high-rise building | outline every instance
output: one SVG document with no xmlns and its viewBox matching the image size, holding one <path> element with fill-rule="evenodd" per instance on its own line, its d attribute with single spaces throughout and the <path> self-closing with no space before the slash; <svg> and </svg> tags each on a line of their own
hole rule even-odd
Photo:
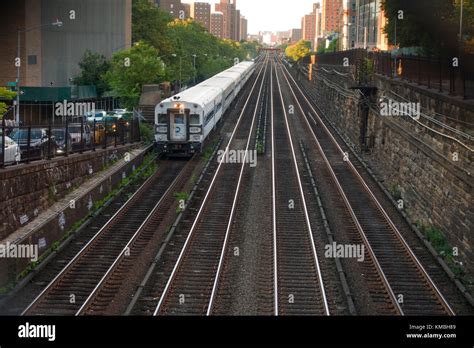
<svg viewBox="0 0 474 348">
<path fill-rule="evenodd" d="M 325 37 L 332 33 L 336 32 L 340 33 L 342 24 L 343 16 L 343 0 L 322 0 L 322 5 L 321 14 L 322 16 L 321 21 L 321 25 L 322 35 Z"/>
<path fill-rule="evenodd" d="M 2 3 L 2 21 L 0 21 L 0 43 L 2 48 L 0 52 L 0 85 L 4 86 L 8 82 L 16 81 L 16 68 L 14 62 L 17 55 L 17 29 L 23 30 L 20 36 L 20 56 L 21 60 L 20 79 L 20 87 L 64 87 L 70 85 L 71 81 L 80 71 L 78 64 L 87 50 L 102 54 L 109 59 L 116 50 L 129 48 L 131 44 L 131 12 L 132 0 L 118 0 L 104 3 L 93 0 L 68 0 L 66 6 L 63 0 L 19 0 Z M 60 28 L 51 24 L 58 19 L 64 23 Z M 70 9 L 76 9 L 74 20 L 70 19 Z"/>
<path fill-rule="evenodd" d="M 240 24 L 240 13 L 237 18 L 236 0 L 222 0 L 215 5 L 215 11 L 223 13 L 223 37 L 229 39 L 239 41 L 240 32 L 239 28 Z"/>
<path fill-rule="evenodd" d="M 302 30 L 300 29 L 291 29 L 290 32 L 290 41 L 291 43 L 295 43 L 302 39 Z"/>
<path fill-rule="evenodd" d="M 321 16 L 319 11 L 320 7 L 319 3 L 313 3 L 313 9 L 311 13 L 304 16 L 301 21 L 301 35 L 304 40 L 311 42 L 312 47 L 314 48 L 316 47 L 315 43 L 320 36 L 320 20 Z"/>
<path fill-rule="evenodd" d="M 248 20 L 243 16 L 241 16 L 240 21 L 240 39 L 243 40 L 247 40 L 248 34 Z"/>
<path fill-rule="evenodd" d="M 156 4 L 164 11 L 168 12 L 171 16 L 177 19 L 184 19 L 189 18 L 190 13 L 189 8 L 187 4 L 183 4 L 182 5 L 181 0 L 156 0 Z"/>
<path fill-rule="evenodd" d="M 240 24 L 240 20 L 241 16 L 240 12 L 241 11 L 236 9 L 234 14 L 233 33 L 232 37 L 231 38 L 236 41 L 240 41 L 241 39 Z"/>
<path fill-rule="evenodd" d="M 222 39 L 224 38 L 224 17 L 222 13 L 223 12 L 212 12 L 211 15 L 210 33 L 219 38 Z"/>
<path fill-rule="evenodd" d="M 183 9 L 184 7 L 184 12 L 185 18 L 189 18 L 190 16 L 190 11 L 191 5 L 187 3 L 182 3 Z"/>
<path fill-rule="evenodd" d="M 377 49 L 382 50 L 388 50 L 388 38 L 383 30 L 387 20 L 385 16 L 381 5 L 382 1 L 380 0 L 357 0 L 356 7 L 355 39 L 355 47 L 358 48 Z"/>
<path fill-rule="evenodd" d="M 211 6 L 209 3 L 201 2 L 195 2 L 190 4 L 190 17 L 194 19 L 197 22 L 201 24 L 209 31 L 211 31 Z"/>
<path fill-rule="evenodd" d="M 358 0 L 343 0 L 343 17 L 341 25 L 341 49 L 344 50 L 350 49 L 355 47 L 356 39 L 356 7 Z"/>
</svg>

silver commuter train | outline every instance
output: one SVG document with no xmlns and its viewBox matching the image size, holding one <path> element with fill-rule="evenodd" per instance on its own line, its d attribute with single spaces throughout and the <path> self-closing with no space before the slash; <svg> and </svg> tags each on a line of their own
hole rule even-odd
<svg viewBox="0 0 474 348">
<path fill-rule="evenodd" d="M 252 74 L 255 68 L 255 63 L 247 61 L 236 65 L 191 88 L 161 102 L 155 107 L 155 138 L 158 149 L 166 154 L 180 156 L 189 156 L 202 150 L 203 143 L 222 117 Z"/>
</svg>

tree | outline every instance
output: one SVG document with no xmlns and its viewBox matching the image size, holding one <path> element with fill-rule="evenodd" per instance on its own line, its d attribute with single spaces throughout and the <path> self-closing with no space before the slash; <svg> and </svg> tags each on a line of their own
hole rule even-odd
<svg viewBox="0 0 474 348">
<path fill-rule="evenodd" d="M 110 64 L 104 56 L 100 54 L 92 52 L 87 50 L 79 64 L 81 70 L 80 74 L 73 79 L 73 85 L 92 85 L 96 86 L 98 97 L 101 97 L 108 88 L 107 83 L 104 78 L 105 73 L 109 70 Z"/>
<path fill-rule="evenodd" d="M 173 49 L 172 42 L 170 41 L 168 23 L 174 19 L 166 12 L 159 9 L 158 7 L 147 0 L 133 0 L 132 7 L 132 41 L 137 42 L 142 41 L 154 47 L 158 50 L 159 55 L 164 55 L 171 54 Z"/>
<path fill-rule="evenodd" d="M 325 52 L 328 53 L 337 51 L 337 50 L 339 46 L 339 38 L 336 38 L 331 41 L 327 49 L 325 49 Z"/>
<path fill-rule="evenodd" d="M 118 52 L 113 55 L 110 70 L 106 73 L 105 78 L 110 85 L 115 96 L 122 98 L 124 106 L 131 109 L 138 105 L 139 98 L 144 84 L 161 83 L 165 74 L 165 65 L 162 60 L 158 58 L 156 49 L 149 45 L 143 42 L 138 42 L 129 50 Z"/>
<path fill-rule="evenodd" d="M 458 51 L 458 43 L 459 39 L 458 34 L 459 28 L 460 0 L 430 0 L 429 5 L 429 13 L 425 13 L 428 9 L 425 1 L 403 0 L 385 0 L 381 3 L 388 21 L 383 31 L 388 35 L 389 40 L 393 45 L 395 42 L 395 32 L 396 34 L 396 44 L 402 47 L 420 47 L 423 55 L 430 55 L 451 54 Z M 472 39 L 474 32 L 474 0 L 463 0 L 464 7 L 463 24 L 463 34 L 466 44 Z"/>
<path fill-rule="evenodd" d="M 325 53 L 326 51 L 326 40 L 321 40 L 321 41 L 318 46 L 317 48 L 317 52 L 318 54 Z"/>
<path fill-rule="evenodd" d="M 288 46 L 285 51 L 286 56 L 288 57 L 292 60 L 296 62 L 310 54 L 311 48 L 311 43 L 302 39 L 302 40 L 298 41 L 296 44 Z"/>
<path fill-rule="evenodd" d="M 4 87 L 0 87 L 0 100 L 9 100 L 13 99 L 16 95 L 16 93 L 12 91 L 11 91 Z M 2 102 L 0 102 L 0 120 L 2 120 L 4 115 L 8 110 L 8 107 L 6 103 Z"/>
<path fill-rule="evenodd" d="M 181 80 L 183 86 L 196 77 L 197 81 L 208 78 L 231 66 L 236 58 L 240 60 L 249 59 L 256 56 L 258 43 L 240 43 L 229 40 L 221 40 L 213 36 L 200 24 L 191 19 L 180 20 L 171 18 L 168 14 L 146 0 L 133 0 L 132 15 L 132 37 L 135 42 L 141 41 L 155 48 L 158 54 L 165 63 L 165 79 L 174 82 Z M 197 64 L 194 69 L 194 60 Z"/>
</svg>

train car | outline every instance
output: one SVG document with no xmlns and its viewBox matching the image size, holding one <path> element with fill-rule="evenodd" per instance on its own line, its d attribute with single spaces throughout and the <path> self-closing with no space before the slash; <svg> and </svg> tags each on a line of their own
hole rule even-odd
<svg viewBox="0 0 474 348">
<path fill-rule="evenodd" d="M 242 62 L 189 89 L 160 102 L 155 108 L 155 138 L 158 149 L 162 152 L 171 156 L 191 156 L 195 153 L 201 151 L 205 140 L 222 118 L 255 69 L 255 64 L 251 62 Z"/>
</svg>

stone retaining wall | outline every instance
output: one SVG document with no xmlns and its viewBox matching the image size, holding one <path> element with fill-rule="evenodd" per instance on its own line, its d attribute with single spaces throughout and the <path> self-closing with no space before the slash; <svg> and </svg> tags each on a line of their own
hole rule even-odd
<svg viewBox="0 0 474 348">
<path fill-rule="evenodd" d="M 66 158 L 61 158 L 8 168 L 0 170 L 0 240 L 4 239 L 20 227 L 31 221 L 43 211 L 70 192 L 77 188 L 92 175 L 102 170 L 136 145 L 127 145 L 105 150 L 101 149 L 94 152 L 72 155 Z"/>
<path fill-rule="evenodd" d="M 473 142 L 441 127 L 435 123 L 423 118 L 419 121 L 433 130 L 419 124 L 409 117 L 381 116 L 374 110 L 369 110 L 365 134 L 370 140 L 365 151 L 361 143 L 361 135 L 364 125 L 362 108 L 363 98 L 359 95 L 344 96 L 336 90 L 355 86 L 352 76 L 353 71 L 349 68 L 344 69 L 326 66 L 326 71 L 318 70 L 319 76 L 325 79 L 316 79 L 311 87 L 324 113 L 339 129 L 344 135 L 347 141 L 362 155 L 377 174 L 389 191 L 399 194 L 404 203 L 406 213 L 412 222 L 441 230 L 451 245 L 459 248 L 460 255 L 458 260 L 463 262 L 469 272 L 474 275 L 474 234 L 472 202 L 472 152 L 458 142 L 435 132 L 442 132 L 459 140 L 470 148 L 474 148 Z M 370 84 L 377 88 L 376 93 L 369 98 L 371 105 L 379 105 L 381 97 L 397 94 L 400 101 L 405 100 L 421 104 L 423 112 L 456 129 L 472 134 L 472 128 L 468 123 L 474 121 L 474 104 L 444 95 L 401 81 L 396 81 L 380 76 L 374 76 Z"/>
</svg>

